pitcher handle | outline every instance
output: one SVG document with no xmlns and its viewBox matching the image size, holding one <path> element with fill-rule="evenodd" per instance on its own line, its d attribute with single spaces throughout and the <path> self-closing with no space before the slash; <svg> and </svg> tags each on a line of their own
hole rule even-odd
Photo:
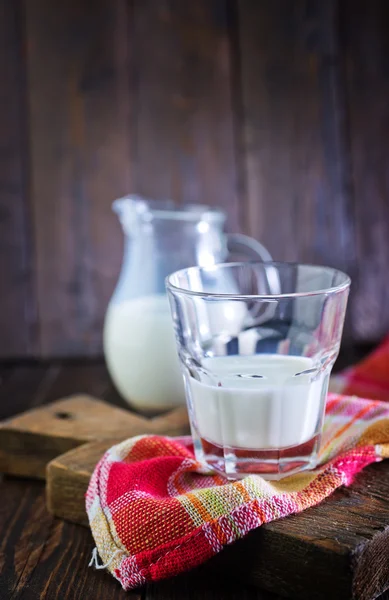
<svg viewBox="0 0 389 600">
<path fill-rule="evenodd" d="M 271 255 L 267 249 L 259 242 L 253 238 L 246 235 L 237 233 L 238 234 L 227 234 L 227 245 L 229 253 L 237 253 L 245 255 L 251 260 L 258 260 L 265 263 L 273 260 Z M 278 274 L 276 269 L 270 265 L 266 267 L 266 275 L 268 287 L 268 293 L 272 295 L 277 295 L 281 293 L 281 286 Z"/>
</svg>

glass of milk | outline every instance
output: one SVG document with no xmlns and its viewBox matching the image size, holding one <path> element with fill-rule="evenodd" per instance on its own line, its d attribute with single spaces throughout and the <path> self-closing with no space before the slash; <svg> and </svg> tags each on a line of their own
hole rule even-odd
<svg viewBox="0 0 389 600">
<path fill-rule="evenodd" d="M 232 479 L 255 473 L 269 479 L 277 479 L 315 466 L 320 442 L 330 372 L 338 354 L 351 279 L 346 274 L 331 268 L 307 265 L 269 262 L 221 264 L 203 268 L 195 267 L 178 271 L 166 279 L 181 366 L 184 374 L 186 395 L 196 456 L 202 462 Z M 269 281 L 277 281 L 278 293 L 272 293 Z M 227 315 L 241 315 L 239 323 Z"/>
<path fill-rule="evenodd" d="M 131 405 L 145 412 L 171 408 L 185 402 L 183 378 L 177 354 L 175 337 L 165 285 L 165 277 L 179 269 L 195 265 L 207 267 L 226 260 L 229 252 L 244 254 L 253 259 L 270 260 L 270 255 L 258 241 L 239 234 L 232 235 L 224 233 L 225 213 L 204 205 L 189 205 L 178 207 L 171 201 L 154 201 L 134 196 L 129 196 L 115 201 L 113 207 L 119 217 L 124 233 L 124 252 L 120 276 L 106 313 L 103 338 L 105 359 L 112 379 L 124 399 Z M 203 314 L 203 327 L 208 327 L 209 335 L 215 334 L 227 318 L 232 331 L 239 332 L 245 313 L 244 305 L 231 308 L 228 303 L 225 307 L 228 313 L 213 312 L 211 321 L 207 321 L 207 314 Z M 214 280 L 220 291 L 227 282 L 225 275 L 218 281 Z M 278 281 L 273 272 L 272 289 L 277 289 Z"/>
</svg>

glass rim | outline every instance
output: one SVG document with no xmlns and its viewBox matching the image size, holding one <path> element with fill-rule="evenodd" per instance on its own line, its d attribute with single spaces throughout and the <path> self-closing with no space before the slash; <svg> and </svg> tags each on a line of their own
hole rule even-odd
<svg viewBox="0 0 389 600">
<path fill-rule="evenodd" d="M 270 300 L 277 301 L 281 299 L 312 297 L 323 295 L 332 295 L 348 289 L 351 284 L 351 279 L 345 272 L 335 268 L 322 265 L 317 265 L 306 263 L 279 261 L 238 261 L 227 263 L 219 263 L 209 267 L 193 266 L 175 271 L 165 278 L 165 284 L 168 291 L 180 293 L 188 296 L 226 300 Z M 171 282 L 171 278 L 176 275 L 190 271 L 207 272 L 235 267 L 249 266 L 247 265 L 259 265 L 267 267 L 304 267 L 313 268 L 319 270 L 327 270 L 342 276 L 343 280 L 340 284 L 326 288 L 304 292 L 295 292 L 275 294 L 274 293 L 260 294 L 241 294 L 201 292 L 177 286 Z"/>
</svg>

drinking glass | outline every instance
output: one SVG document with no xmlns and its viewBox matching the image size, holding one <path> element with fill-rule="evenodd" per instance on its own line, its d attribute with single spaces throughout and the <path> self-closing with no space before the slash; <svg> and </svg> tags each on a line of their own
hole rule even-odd
<svg viewBox="0 0 389 600">
<path fill-rule="evenodd" d="M 195 453 L 198 460 L 232 480 L 254 472 L 270 480 L 315 467 L 320 442 L 329 377 L 339 350 L 350 283 L 348 275 L 329 267 L 271 262 L 257 263 L 233 263 L 183 269 L 172 274 L 166 280 L 179 356 L 184 376 L 185 389 Z"/>
</svg>

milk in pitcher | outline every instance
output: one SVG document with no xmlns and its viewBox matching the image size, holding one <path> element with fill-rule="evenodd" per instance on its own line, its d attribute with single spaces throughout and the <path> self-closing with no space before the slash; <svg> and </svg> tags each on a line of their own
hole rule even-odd
<svg viewBox="0 0 389 600">
<path fill-rule="evenodd" d="M 157 294 L 149 296 L 131 299 L 109 305 L 106 317 L 104 331 L 104 351 L 109 371 L 114 382 L 124 399 L 133 405 L 146 410 L 174 407 L 185 402 L 184 388 L 168 300 L 166 294 Z"/>
</svg>

